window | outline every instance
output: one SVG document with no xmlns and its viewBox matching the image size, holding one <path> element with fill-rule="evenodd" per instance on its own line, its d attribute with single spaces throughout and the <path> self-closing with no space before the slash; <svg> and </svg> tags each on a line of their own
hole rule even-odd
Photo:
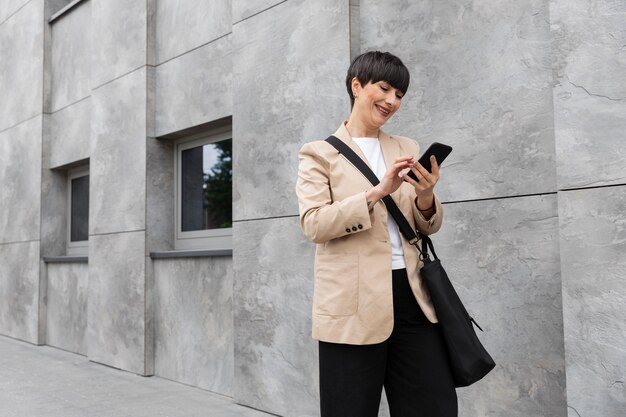
<svg viewBox="0 0 626 417">
<path fill-rule="evenodd" d="M 68 183 L 67 185 L 68 195 L 67 238 L 67 255 L 87 254 L 88 246 L 89 214 L 89 172 L 87 167 L 82 167 L 73 169 L 68 172 Z"/>
<path fill-rule="evenodd" d="M 232 249 L 232 135 L 230 130 L 223 130 L 209 135 L 191 137 L 177 143 L 176 148 L 176 249 Z"/>
</svg>

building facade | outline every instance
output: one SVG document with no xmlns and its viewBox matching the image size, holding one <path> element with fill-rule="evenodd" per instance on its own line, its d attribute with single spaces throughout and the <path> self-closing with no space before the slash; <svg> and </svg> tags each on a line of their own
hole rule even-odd
<svg viewBox="0 0 626 417">
<path fill-rule="evenodd" d="M 90 360 L 142 375 L 156 375 L 232 397 L 236 402 L 283 416 L 317 416 L 317 344 L 309 337 L 314 247 L 300 232 L 295 192 L 298 148 L 306 141 L 326 138 L 350 113 L 343 77 L 352 57 L 365 50 L 388 50 L 400 56 L 411 70 L 412 82 L 401 109 L 385 130 L 418 139 L 423 148 L 436 140 L 455 147 L 443 168 L 438 194 L 445 206 L 445 225 L 433 240 L 460 294 L 486 333 L 480 335 L 499 366 L 479 384 L 459 391 L 461 416 L 622 416 L 626 405 L 626 284 L 626 49 L 626 3 L 608 0 L 506 0 L 500 1 L 242 0 L 0 0 L 0 334 L 35 344 L 46 344 L 87 356 Z"/>
</svg>

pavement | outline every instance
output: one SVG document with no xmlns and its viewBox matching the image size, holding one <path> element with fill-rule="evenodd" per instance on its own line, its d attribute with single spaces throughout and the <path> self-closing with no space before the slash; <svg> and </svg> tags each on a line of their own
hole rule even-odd
<svg viewBox="0 0 626 417">
<path fill-rule="evenodd" d="M 7 417 L 270 417 L 271 415 L 234 403 L 232 399 L 208 391 L 155 376 L 145 377 L 89 361 L 86 357 L 48 346 L 39 346 L 0 335 L 0 417 Z"/>
</svg>

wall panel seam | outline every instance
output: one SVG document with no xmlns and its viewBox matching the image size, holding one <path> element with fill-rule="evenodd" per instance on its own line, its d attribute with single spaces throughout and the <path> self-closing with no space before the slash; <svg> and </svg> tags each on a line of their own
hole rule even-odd
<svg viewBox="0 0 626 417">
<path fill-rule="evenodd" d="M 508 196 L 502 196 L 483 198 L 440 202 L 444 205 L 447 205 L 463 203 L 478 202 L 496 200 L 542 196 L 556 195 L 560 192 L 576 191 L 583 190 L 588 190 L 601 188 L 618 187 L 626 186 L 626 183 L 622 183 L 618 184 L 614 184 L 598 186 L 562 189 L 552 192 L 540 193 L 524 194 Z M 285 218 L 299 217 L 299 214 L 290 214 L 286 215 L 241 219 L 234 219 L 232 223 L 241 223 L 250 221 L 265 220 L 269 220 Z"/>
<path fill-rule="evenodd" d="M 94 91 L 113 82 L 131 74 L 148 66 L 147 64 L 143 64 L 138 67 L 118 76 L 95 87 L 92 88 L 92 91 Z"/>
<path fill-rule="evenodd" d="M 50 115 L 52 115 L 63 110 L 67 109 L 67 108 L 79 103 L 91 97 L 91 94 L 86 95 L 86 96 L 75 101 L 65 105 L 64 106 L 46 113 L 44 110 L 43 114 Z"/>
<path fill-rule="evenodd" d="M 203 44 L 188 50 L 180 54 L 170 58 L 162 62 L 156 64 L 156 65 L 153 66 L 156 67 L 160 66 L 185 55 L 192 52 L 204 47 L 220 40 L 232 34 L 232 31 L 224 34 L 207 42 Z"/>
<path fill-rule="evenodd" d="M 563 192 L 576 191 L 592 189 L 606 188 L 613 187 L 621 187 L 626 186 L 626 183 L 618 183 L 616 184 L 611 184 L 594 186 L 582 187 L 567 188 L 559 189 L 559 192 Z"/>
<path fill-rule="evenodd" d="M 240 20 L 236 22 L 232 23 L 233 26 L 251 18 L 258 15 L 263 13 L 271 9 L 284 3 L 288 1 L 289 0 L 284 0 L 271 6 L 267 8 L 255 13 Z"/>
<path fill-rule="evenodd" d="M 472 202 L 477 202 L 486 201 L 528 197 L 550 195 L 556 195 L 558 192 L 549 192 L 545 193 L 540 193 L 508 196 L 490 197 L 488 198 L 463 200 L 442 202 L 442 205 L 454 204 Z M 254 218 L 241 219 L 233 220 L 233 223 L 238 223 L 250 221 L 263 220 L 268 220 L 286 218 L 299 217 L 299 214 L 287 215 L 273 216 Z"/>
<path fill-rule="evenodd" d="M 143 229 L 130 230 L 122 231 L 118 231 L 99 233 L 89 234 L 89 237 L 96 236 L 104 236 L 109 235 L 124 234 L 128 233 L 145 232 L 146 230 L 145 228 Z"/>
<path fill-rule="evenodd" d="M 29 0 L 20 7 L 14 12 L 1 22 L 0 21 L 0 26 L 2 25 L 12 17 L 18 13 L 25 7 L 30 3 L 33 1 L 31 0 Z"/>
<path fill-rule="evenodd" d="M 34 239 L 30 240 L 18 241 L 0 242 L 0 246 L 10 245 L 24 243 L 40 242 L 40 239 Z"/>
<path fill-rule="evenodd" d="M 39 112 L 34 115 L 18 122 L 4 129 L 0 130 L 0 134 L 12 129 L 18 126 L 23 123 L 30 121 L 35 118 L 40 116 L 44 113 L 42 113 Z"/>
<path fill-rule="evenodd" d="M 269 220 L 287 218 L 300 217 L 298 216 L 300 215 L 297 214 L 293 215 L 273 216 L 258 218 L 253 218 L 245 219 L 233 220 L 233 223 L 241 223 L 250 221 L 265 220 Z"/>
<path fill-rule="evenodd" d="M 602 188 L 626 186 L 626 183 L 622 184 L 617 184 L 600 186 L 575 188 L 569 189 L 563 189 L 553 192 L 525 194 L 509 196 L 487 197 L 489 198 L 472 199 L 453 201 L 442 201 L 441 204 L 445 206 L 455 204 L 487 201 L 529 197 L 542 196 L 556 195 L 561 192 L 584 190 Z M 299 217 L 299 214 L 287 214 L 289 215 L 274 216 L 240 219 L 234 219 L 232 223 L 241 223 L 250 221 L 267 220 L 279 219 L 286 218 Z"/>
<path fill-rule="evenodd" d="M 538 193 L 522 194 L 506 196 L 499 196 L 483 198 L 471 199 L 462 200 L 442 201 L 442 205 L 463 203 L 470 202 L 479 202 L 484 201 L 499 200 L 516 198 L 520 198 L 537 196 L 552 195 L 557 195 L 557 190 L 552 192 Z"/>
</svg>

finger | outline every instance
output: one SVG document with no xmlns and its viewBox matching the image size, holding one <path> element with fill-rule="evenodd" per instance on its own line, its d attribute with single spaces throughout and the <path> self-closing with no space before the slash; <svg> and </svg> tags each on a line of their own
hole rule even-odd
<svg viewBox="0 0 626 417">
<path fill-rule="evenodd" d="M 416 169 L 425 177 L 427 177 L 430 173 L 429 171 L 418 162 L 415 165 L 415 169 Z"/>
<path fill-rule="evenodd" d="M 416 169 L 422 176 L 428 184 L 432 184 L 436 183 L 436 178 L 433 178 L 433 175 L 425 168 L 418 162 L 416 166 L 415 167 Z"/>
<path fill-rule="evenodd" d="M 408 178 L 411 178 L 413 182 L 412 184 L 417 191 L 422 191 L 430 186 L 429 182 L 427 180 L 421 172 L 414 167 L 413 166 L 412 171 L 418 179 L 416 180 L 410 177 Z"/>
<path fill-rule="evenodd" d="M 421 192 L 425 190 L 431 186 L 427 185 L 425 180 L 422 177 L 422 181 L 420 182 L 417 181 L 407 175 L 404 175 L 404 177 L 405 181 L 412 185 L 414 188 L 416 192 Z"/>
<path fill-rule="evenodd" d="M 405 173 L 402 177 L 404 181 L 408 182 L 410 184 L 415 188 L 419 190 L 421 190 L 423 187 L 416 181 L 413 178 L 406 174 Z"/>
<path fill-rule="evenodd" d="M 397 176 L 399 172 L 407 168 L 411 168 L 411 164 L 410 161 L 406 160 L 405 161 L 395 162 L 390 171 L 394 173 L 393 174 Z"/>
<path fill-rule="evenodd" d="M 398 158 L 393 162 L 398 162 L 409 161 L 413 160 L 413 156 L 407 155 L 409 156 L 403 156 Z"/>
<path fill-rule="evenodd" d="M 417 165 L 412 168 L 413 171 L 416 175 L 420 181 L 421 185 L 427 186 L 431 184 L 429 177 L 430 174 L 428 172 L 422 165 L 418 163 Z"/>
<path fill-rule="evenodd" d="M 435 156 L 433 154 L 431 157 L 432 174 L 439 178 L 439 171 L 440 171 L 438 163 Z"/>
</svg>

